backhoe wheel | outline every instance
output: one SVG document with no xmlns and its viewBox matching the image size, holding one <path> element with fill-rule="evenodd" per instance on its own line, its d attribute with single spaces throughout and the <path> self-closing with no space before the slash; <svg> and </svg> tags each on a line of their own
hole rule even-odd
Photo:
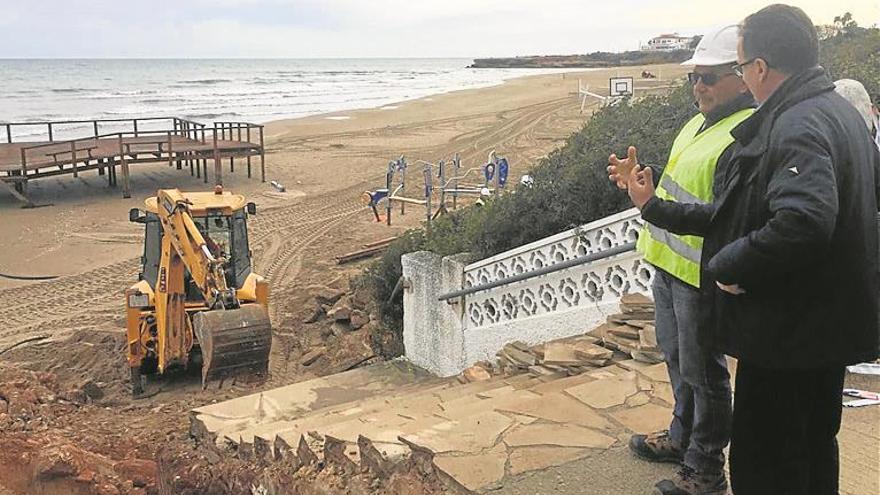
<svg viewBox="0 0 880 495">
<path fill-rule="evenodd" d="M 135 399 L 140 397 L 144 394 L 143 383 L 143 378 L 140 372 L 140 367 L 131 367 L 130 370 L 131 375 L 130 382 L 131 380 L 132 395 Z"/>
</svg>

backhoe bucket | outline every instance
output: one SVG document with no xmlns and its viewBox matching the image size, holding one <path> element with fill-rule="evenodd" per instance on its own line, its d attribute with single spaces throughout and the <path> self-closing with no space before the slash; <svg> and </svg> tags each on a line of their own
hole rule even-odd
<svg viewBox="0 0 880 495">
<path fill-rule="evenodd" d="M 202 358 L 202 380 L 203 388 L 210 379 L 236 375 L 266 373 L 268 369 L 268 361 L 271 348 L 272 336 L 270 320 L 264 308 L 257 304 L 249 304 L 233 310 L 214 310 L 195 313 L 192 318 L 194 333 L 201 348 Z"/>
</svg>

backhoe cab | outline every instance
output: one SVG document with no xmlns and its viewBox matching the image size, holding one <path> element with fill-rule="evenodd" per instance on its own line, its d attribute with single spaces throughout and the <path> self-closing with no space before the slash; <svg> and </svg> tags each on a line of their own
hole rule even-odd
<svg viewBox="0 0 880 495">
<path fill-rule="evenodd" d="M 125 292 L 127 345 L 126 352 L 131 374 L 132 391 L 135 396 L 143 395 L 143 375 L 163 374 L 172 369 L 201 366 L 203 387 L 211 379 L 234 375 L 267 372 L 272 336 L 268 312 L 269 287 L 263 277 L 253 273 L 247 233 L 247 217 L 256 213 L 255 204 L 246 202 L 244 196 L 226 193 L 219 187 L 213 192 L 182 192 L 176 189 L 164 189 L 145 201 L 146 210 L 132 209 L 129 213 L 129 220 L 145 226 L 144 247 L 139 281 Z"/>
</svg>

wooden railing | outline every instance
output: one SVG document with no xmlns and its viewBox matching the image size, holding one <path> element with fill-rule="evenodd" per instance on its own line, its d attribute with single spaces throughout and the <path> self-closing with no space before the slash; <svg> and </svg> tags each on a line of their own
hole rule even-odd
<svg viewBox="0 0 880 495">
<path fill-rule="evenodd" d="M 250 140 L 255 133 L 258 137 L 261 172 L 261 180 L 265 182 L 264 126 L 246 122 L 215 122 L 213 128 L 197 122 L 175 117 L 157 117 L 132 119 L 112 119 L 85 121 L 65 121 L 38 123 L 6 123 L 7 133 L 7 139 L 11 144 L 12 126 L 47 125 L 51 136 L 53 124 L 93 123 L 96 131 L 92 136 L 24 145 L 20 149 L 21 176 L 27 178 L 29 162 L 33 168 L 71 164 L 74 177 L 79 177 L 77 163 L 81 161 L 87 162 L 95 158 L 112 158 L 107 156 L 93 157 L 91 152 L 99 147 L 101 140 L 116 140 L 119 148 L 111 153 L 121 166 L 123 171 L 124 193 L 128 196 L 128 157 L 133 156 L 136 161 L 138 150 L 132 151 L 133 146 L 156 145 L 157 159 L 166 153 L 169 165 L 183 161 L 193 161 L 192 155 L 181 157 L 181 151 L 192 153 L 193 149 L 175 150 L 174 137 L 181 137 L 207 146 L 209 139 L 212 145 L 210 157 L 215 161 L 215 175 L 218 183 L 222 183 L 222 173 L 220 162 L 222 151 L 221 141 L 254 144 Z M 132 130 L 98 134 L 99 122 L 131 122 Z M 143 130 L 138 128 L 138 121 L 153 121 L 169 120 L 173 129 Z M 251 178 L 251 155 L 256 153 L 249 151 L 244 154 L 247 161 L 247 175 Z M 234 172 L 234 155 L 230 155 L 230 171 Z M 205 149 L 195 151 L 202 155 L 199 159 L 205 162 Z M 207 166 L 203 162 L 205 177 L 207 182 Z M 44 157 L 52 157 L 52 162 L 46 162 Z M 139 138 L 128 142 L 125 138 Z M 65 155 L 65 159 L 59 160 L 59 155 Z M 143 140 L 152 135 L 154 139 Z"/>
<path fill-rule="evenodd" d="M 31 122 L 18 122 L 0 123 L 6 129 L 6 142 L 10 144 L 14 142 L 12 130 L 17 127 L 45 127 L 48 135 L 49 141 L 54 141 L 54 136 L 57 126 L 76 124 L 92 124 L 93 130 L 92 138 L 101 136 L 100 129 L 100 124 L 119 123 L 130 123 L 131 132 L 137 137 L 142 131 L 138 128 L 141 122 L 168 120 L 175 129 L 178 127 L 179 123 L 186 122 L 200 126 L 205 125 L 175 117 L 143 117 L 141 118 L 96 119 L 86 120 L 74 120 Z"/>
</svg>

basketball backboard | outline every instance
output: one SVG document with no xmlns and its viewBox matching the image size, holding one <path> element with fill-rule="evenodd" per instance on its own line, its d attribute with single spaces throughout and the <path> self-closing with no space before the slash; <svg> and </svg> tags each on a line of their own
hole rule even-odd
<svg viewBox="0 0 880 495">
<path fill-rule="evenodd" d="M 611 77 L 609 80 L 609 96 L 613 97 L 628 96 L 632 96 L 633 94 L 634 82 L 633 77 Z"/>
</svg>

